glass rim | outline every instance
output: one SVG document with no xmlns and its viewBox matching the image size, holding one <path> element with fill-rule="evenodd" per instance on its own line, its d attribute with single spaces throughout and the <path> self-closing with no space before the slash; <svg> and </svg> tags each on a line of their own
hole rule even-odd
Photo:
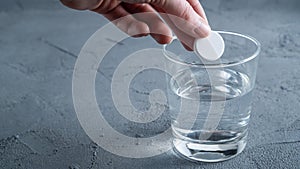
<svg viewBox="0 0 300 169">
<path fill-rule="evenodd" d="M 165 48 L 169 45 L 175 40 L 178 38 L 175 35 L 172 40 L 169 44 L 167 44 L 163 45 L 163 53 L 166 58 L 174 62 L 182 65 L 191 67 L 208 68 L 219 68 L 230 67 L 242 64 L 248 62 L 252 60 L 258 56 L 261 50 L 261 46 L 260 42 L 253 37 L 248 35 L 244 35 L 239 33 L 227 31 L 215 31 L 221 34 L 224 34 L 238 36 L 249 40 L 254 43 L 257 48 L 253 54 L 248 56 L 241 60 L 236 62 L 237 61 L 225 63 L 214 63 L 210 64 L 202 63 L 194 63 L 184 62 L 177 59 L 173 57 L 168 54 L 168 50 Z"/>
</svg>

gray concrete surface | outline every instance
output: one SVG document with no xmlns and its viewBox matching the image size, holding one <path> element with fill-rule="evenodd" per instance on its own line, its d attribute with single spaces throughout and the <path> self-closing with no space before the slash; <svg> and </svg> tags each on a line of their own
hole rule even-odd
<svg viewBox="0 0 300 169">
<path fill-rule="evenodd" d="M 213 29 L 219 30 L 231 30 L 251 35 L 257 38 L 262 44 L 259 67 L 249 134 L 249 142 L 243 153 L 231 160 L 219 163 L 192 163 L 175 157 L 171 151 L 155 157 L 140 159 L 131 159 L 117 156 L 106 151 L 91 141 L 82 129 L 78 121 L 73 107 L 71 89 L 72 72 L 76 58 L 85 41 L 99 28 L 107 22 L 103 17 L 90 12 L 80 12 L 67 9 L 54 0 L 0 1 L 0 168 L 72 168 L 76 169 L 81 168 L 195 168 L 299 168 L 300 164 L 300 61 L 300 0 L 202 0 Z M 121 58 L 116 57 L 112 59 L 108 59 L 99 71 L 96 81 L 98 100 L 103 108 L 107 111 L 106 115 L 111 124 L 125 134 L 136 136 L 150 135 L 163 131 L 168 125 L 168 120 L 162 118 L 157 122 L 142 127 L 148 127 L 147 133 L 135 124 L 126 121 L 115 113 L 110 101 L 106 96 L 114 66 L 120 62 Z M 146 91 L 161 83 L 154 78 L 135 83 L 132 89 L 132 97 L 141 108 L 147 106 L 147 102 L 143 101 L 148 94 Z M 135 43 L 138 48 L 143 39 L 129 42 Z"/>
</svg>

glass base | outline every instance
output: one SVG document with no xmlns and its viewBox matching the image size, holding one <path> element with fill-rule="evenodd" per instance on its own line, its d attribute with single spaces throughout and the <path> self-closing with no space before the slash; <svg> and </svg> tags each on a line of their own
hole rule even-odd
<svg viewBox="0 0 300 169">
<path fill-rule="evenodd" d="M 232 158 L 236 156 L 241 153 L 244 149 L 246 145 L 246 136 L 241 139 L 225 143 L 219 144 L 209 144 L 197 143 L 180 139 L 175 138 L 173 141 L 173 148 L 174 150 L 179 156 L 191 161 L 198 162 L 218 162 L 227 160 Z"/>
</svg>

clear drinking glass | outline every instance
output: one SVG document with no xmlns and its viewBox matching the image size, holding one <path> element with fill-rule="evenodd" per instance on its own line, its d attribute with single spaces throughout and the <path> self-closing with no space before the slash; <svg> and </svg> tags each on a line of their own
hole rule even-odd
<svg viewBox="0 0 300 169">
<path fill-rule="evenodd" d="M 182 157 L 194 161 L 215 162 L 227 160 L 241 153 L 245 147 L 246 143 L 248 126 L 251 110 L 251 97 L 255 82 L 258 58 L 260 50 L 260 45 L 258 41 L 251 37 L 236 33 L 219 31 L 218 33 L 223 37 L 225 44 L 225 50 L 223 56 L 219 59 L 215 61 L 207 61 L 200 58 L 193 52 L 188 51 L 182 47 L 179 40 L 175 37 L 171 43 L 164 46 L 164 51 L 166 67 L 171 73 L 171 77 L 168 77 L 168 96 L 169 108 L 172 120 L 172 129 L 174 137 L 173 142 L 175 152 Z"/>
</svg>

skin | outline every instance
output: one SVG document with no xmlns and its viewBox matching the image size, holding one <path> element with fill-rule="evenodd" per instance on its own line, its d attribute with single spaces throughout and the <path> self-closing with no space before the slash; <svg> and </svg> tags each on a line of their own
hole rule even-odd
<svg viewBox="0 0 300 169">
<path fill-rule="evenodd" d="M 172 38 L 172 30 L 180 40 L 186 49 L 191 50 L 193 49 L 193 45 L 195 38 L 203 38 L 208 36 L 211 30 L 208 23 L 204 10 L 198 0 L 60 0 L 64 5 L 71 8 L 79 10 L 90 10 L 99 13 L 115 24 L 119 28 L 126 33 L 132 36 L 137 37 L 151 35 L 159 44 L 166 44 L 171 42 Z M 137 13 L 142 13 L 147 11 L 147 17 L 138 15 L 131 15 Z M 162 19 L 162 21 L 158 15 L 158 11 Z M 125 19 L 119 19 L 119 18 L 126 17 Z"/>
</svg>

